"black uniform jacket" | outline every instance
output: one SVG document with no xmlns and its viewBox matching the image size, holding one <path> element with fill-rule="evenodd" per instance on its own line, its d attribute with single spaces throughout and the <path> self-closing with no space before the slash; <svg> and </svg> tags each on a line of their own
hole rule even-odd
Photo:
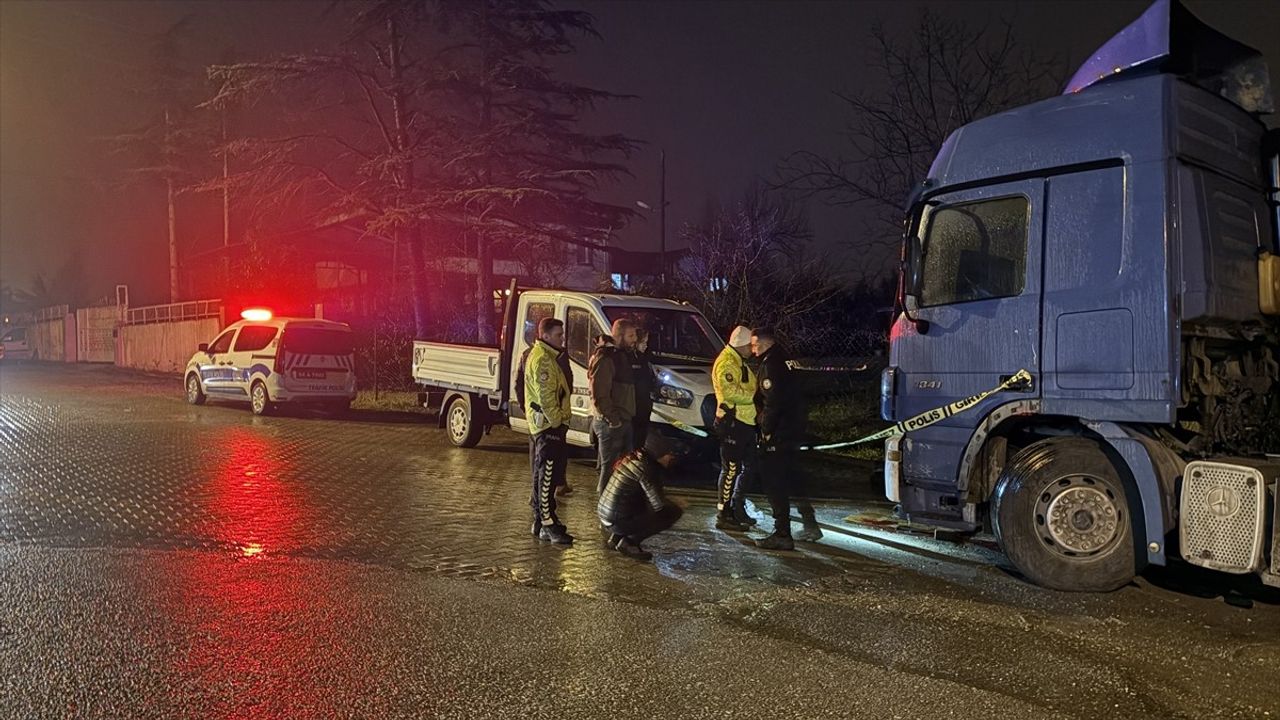
<svg viewBox="0 0 1280 720">
<path fill-rule="evenodd" d="M 795 445 L 805 440 L 807 413 L 804 400 L 793 370 L 788 365 L 789 357 L 782 345 L 776 344 L 760 357 L 756 402 L 758 415 L 757 420 L 762 435 L 769 438 L 765 445 Z"/>
</svg>

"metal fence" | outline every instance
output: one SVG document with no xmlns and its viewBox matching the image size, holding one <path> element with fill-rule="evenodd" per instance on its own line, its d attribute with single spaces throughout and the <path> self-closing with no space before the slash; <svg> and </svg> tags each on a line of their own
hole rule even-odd
<svg viewBox="0 0 1280 720">
<path fill-rule="evenodd" d="M 219 317 L 222 311 L 222 300 L 212 299 L 130 308 L 126 312 L 122 324 L 133 325 L 194 320 L 215 317 Z"/>
</svg>

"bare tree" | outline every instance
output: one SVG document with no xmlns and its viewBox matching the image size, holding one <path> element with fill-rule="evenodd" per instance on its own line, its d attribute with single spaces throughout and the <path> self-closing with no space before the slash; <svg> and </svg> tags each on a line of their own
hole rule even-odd
<svg viewBox="0 0 1280 720">
<path fill-rule="evenodd" d="M 878 226 L 869 245 L 895 243 L 901 227 L 902 205 L 911 190 L 926 178 L 930 164 L 949 134 L 967 122 L 1050 95 L 1061 85 L 1064 67 L 1060 58 L 1047 58 L 1018 41 L 1011 20 L 979 25 L 946 19 L 925 9 L 904 43 L 896 39 L 878 22 L 869 31 L 869 88 L 857 94 L 835 93 L 849 114 L 843 131 L 844 151 L 831 155 L 801 149 L 781 162 L 774 185 L 803 198 L 815 198 L 834 206 L 870 206 Z"/>
<path fill-rule="evenodd" d="M 700 306 L 716 327 L 726 328 L 735 324 L 770 325 L 794 341 L 801 326 L 799 320 L 834 296 L 837 290 L 826 263 L 806 253 L 811 236 L 806 219 L 793 202 L 755 186 L 729 206 L 716 209 L 705 223 L 685 226 L 681 233 L 690 250 L 675 272 L 683 296 Z"/>
<path fill-rule="evenodd" d="M 341 217 L 362 220 L 368 232 L 390 234 L 397 248 L 406 246 L 416 332 L 425 335 L 428 326 L 424 226 L 441 221 L 444 205 L 435 164 L 425 162 L 437 148 L 441 128 L 431 113 L 432 85 L 428 68 L 435 59 L 429 13 L 422 4 L 395 0 L 376 1 L 336 6 L 350 30 L 346 42 L 331 51 L 281 57 L 267 61 L 212 66 L 208 73 L 219 89 L 207 104 L 218 109 L 230 104 L 258 105 L 259 116 L 270 115 L 269 129 L 230 142 L 227 151 L 241 160 L 232 178 L 258 203 L 253 217 L 301 216 L 315 222 Z"/>
</svg>

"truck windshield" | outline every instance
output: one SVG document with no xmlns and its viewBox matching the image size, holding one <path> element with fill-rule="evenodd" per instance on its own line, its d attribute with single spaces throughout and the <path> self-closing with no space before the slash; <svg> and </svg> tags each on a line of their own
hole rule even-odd
<svg viewBox="0 0 1280 720">
<path fill-rule="evenodd" d="M 649 333 L 648 349 L 654 355 L 674 359 L 703 362 L 712 361 L 724 347 L 724 343 L 716 339 L 714 332 L 704 317 L 697 312 L 672 309 L 608 307 L 603 310 L 610 323 L 621 318 L 631 318 Z"/>
<path fill-rule="evenodd" d="M 354 351 L 352 333 L 348 331 L 311 328 L 287 328 L 282 339 L 283 348 L 292 353 L 320 355 L 351 355 Z"/>
</svg>

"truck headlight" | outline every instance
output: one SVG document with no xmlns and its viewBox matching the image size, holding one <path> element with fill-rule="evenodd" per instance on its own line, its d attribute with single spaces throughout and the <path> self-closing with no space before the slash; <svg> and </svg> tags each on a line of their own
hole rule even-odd
<svg viewBox="0 0 1280 720">
<path fill-rule="evenodd" d="M 689 390 L 671 385 L 663 384 L 658 387 L 657 392 L 657 401 L 663 404 L 681 408 L 687 408 L 691 406 L 693 402 L 693 395 Z"/>
</svg>

